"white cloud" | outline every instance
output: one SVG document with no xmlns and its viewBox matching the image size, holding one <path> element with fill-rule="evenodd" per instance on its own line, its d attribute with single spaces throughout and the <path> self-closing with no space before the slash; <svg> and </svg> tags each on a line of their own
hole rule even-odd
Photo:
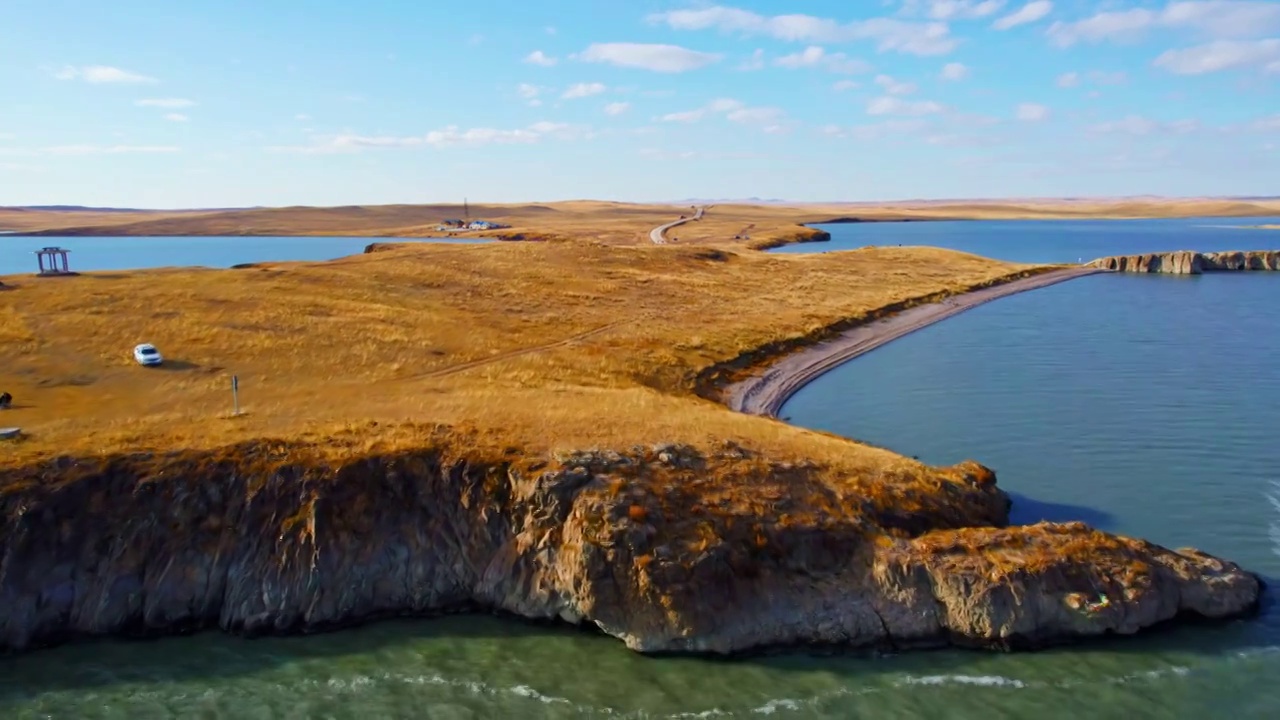
<svg viewBox="0 0 1280 720">
<path fill-rule="evenodd" d="M 164 119 L 174 122 L 186 122 L 190 119 L 187 115 L 180 113 L 169 113 L 164 115 Z"/>
<path fill-rule="evenodd" d="M 517 86 L 517 93 L 526 103 L 529 107 L 538 107 L 543 104 L 540 95 L 544 88 L 528 83 L 522 83 Z"/>
<path fill-rule="evenodd" d="M 623 43 L 593 43 L 575 57 L 583 62 L 606 63 L 621 67 L 667 73 L 678 73 L 702 68 L 722 60 L 722 55 L 696 51 L 678 46 L 661 44 Z"/>
<path fill-rule="evenodd" d="M 865 141 L 879 140 L 891 135 L 915 133 L 922 131 L 927 127 L 927 121 L 919 118 L 910 119 L 892 119 L 877 123 L 858 125 L 846 128 L 836 125 L 827 125 L 820 129 L 821 133 L 829 137 L 846 138 L 852 138 Z"/>
<path fill-rule="evenodd" d="M 456 126 L 450 126 L 421 135 L 405 136 L 371 136 L 348 134 L 318 138 L 312 145 L 268 147 L 269 151 L 314 154 L 350 153 L 370 149 L 398 149 L 468 147 L 495 145 L 534 144 L 546 138 L 566 140 L 595 137 L 588 129 L 578 128 L 562 123 L 542 121 L 524 128 L 512 129 L 477 128 L 461 129 Z"/>
<path fill-rule="evenodd" d="M 1196 0 L 1168 2 L 1163 9 L 1134 8 L 1127 10 L 1103 12 L 1075 22 L 1054 22 L 1047 33 L 1055 44 L 1066 47 L 1082 42 L 1097 43 L 1106 40 L 1120 41 L 1135 39 L 1147 30 L 1157 28 L 1192 30 L 1213 39 L 1235 39 L 1257 37 L 1280 29 L 1280 3 L 1263 0 Z"/>
<path fill-rule="evenodd" d="M 956 62 L 945 64 L 941 72 L 941 78 L 950 81 L 958 81 L 967 78 L 970 74 L 970 69 L 962 63 Z"/>
<path fill-rule="evenodd" d="M 745 107 L 731 111 L 726 114 L 726 119 L 732 122 L 744 124 L 772 125 L 777 123 L 786 115 L 781 109 L 772 107 Z"/>
<path fill-rule="evenodd" d="M 989 16 L 999 11 L 1005 4 L 1005 0 L 928 0 L 926 14 L 932 19 L 940 21 L 977 19 Z M 916 0 L 910 0 L 906 3 L 908 11 L 915 11 L 921 3 Z"/>
<path fill-rule="evenodd" d="M 915 84 L 911 83 L 898 82 L 893 77 L 882 74 L 877 76 L 874 81 L 890 95 L 905 95 L 914 93 L 918 89 Z"/>
<path fill-rule="evenodd" d="M 705 109 L 697 109 L 695 110 L 685 111 L 670 113 L 661 116 L 660 120 L 664 122 L 676 122 L 691 123 L 701 120 L 706 114 Z"/>
<path fill-rule="evenodd" d="M 744 71 L 751 71 L 760 70 L 765 67 L 765 54 L 763 49 L 756 49 L 750 57 L 738 66 L 738 69 Z"/>
<path fill-rule="evenodd" d="M 729 98 L 720 98 L 712 100 L 706 107 L 712 112 L 725 113 L 744 108 L 746 106 L 740 101 Z"/>
<path fill-rule="evenodd" d="M 194 101 L 188 99 L 174 98 L 162 98 L 160 99 L 144 99 L 136 101 L 135 105 L 141 107 L 153 107 L 169 109 L 178 109 L 187 108 L 197 105 Z"/>
<path fill-rule="evenodd" d="M 604 106 L 604 113 L 610 116 L 616 116 L 624 114 L 631 108 L 631 104 L 628 102 L 613 102 Z"/>
<path fill-rule="evenodd" d="M 45 148 L 36 152 L 50 155 L 75 156 L 106 154 L 158 154 L 179 152 L 179 148 L 172 146 L 145 146 L 123 145 L 104 146 L 88 145 L 64 145 Z"/>
<path fill-rule="evenodd" d="M 992 27 L 998 30 L 1008 30 L 1023 25 L 1039 21 L 1048 15 L 1053 9 L 1053 3 L 1049 0 L 1033 0 L 1014 12 L 1004 16 L 993 22 Z"/>
<path fill-rule="evenodd" d="M 873 18 L 843 23 L 830 19 L 798 14 L 764 16 L 744 9 L 720 6 L 650 14 L 649 22 L 661 23 L 678 30 L 705 30 L 712 29 L 752 36 L 766 36 L 790 42 L 823 43 L 843 43 L 864 40 L 875 42 L 879 51 L 893 51 L 924 56 L 944 54 L 956 48 L 957 41 L 950 36 L 947 24 L 940 22 L 917 23 L 891 18 Z"/>
<path fill-rule="evenodd" d="M 1017 120 L 1027 122 L 1038 122 L 1046 120 L 1050 117 L 1051 113 L 1050 109 L 1046 106 L 1034 103 L 1023 103 L 1018 105 L 1015 112 L 1015 116 Z"/>
<path fill-rule="evenodd" d="M 1186 75 L 1198 75 L 1236 68 L 1265 65 L 1268 72 L 1280 72 L 1280 39 L 1266 39 L 1253 41 L 1241 41 L 1221 40 L 1194 47 L 1167 51 L 1156 58 L 1152 64 L 1175 74 Z"/>
<path fill-rule="evenodd" d="M 559 62 L 556 58 L 546 55 L 542 50 L 535 50 L 527 55 L 522 62 L 545 67 L 550 67 L 555 65 Z"/>
<path fill-rule="evenodd" d="M 843 52 L 829 53 L 821 46 L 809 46 L 802 51 L 774 59 L 774 65 L 790 69 L 817 67 L 836 73 L 851 74 L 867 72 L 871 69 L 870 64 L 864 61 L 850 58 Z"/>
<path fill-rule="evenodd" d="M 299 121 L 304 122 L 308 121 L 312 119 L 310 115 L 305 113 L 300 113 L 295 116 L 295 120 Z"/>
<path fill-rule="evenodd" d="M 153 84 L 159 82 L 154 78 L 109 66 L 94 65 L 81 67 L 65 66 L 54 74 L 56 78 L 62 80 L 70 80 L 79 79 L 92 84 Z"/>
<path fill-rule="evenodd" d="M 1160 122 L 1136 115 L 1131 115 L 1119 120 L 1109 121 L 1092 125 L 1087 128 L 1089 132 L 1096 134 L 1117 134 L 1143 136 L 1159 133 L 1172 134 L 1184 134 L 1194 132 L 1201 129 L 1202 125 L 1198 120 L 1188 119 L 1169 122 Z"/>
<path fill-rule="evenodd" d="M 1056 81 L 1057 86 L 1061 88 L 1073 88 L 1079 86 L 1080 82 L 1080 77 L 1078 72 L 1071 71 L 1063 74 L 1058 77 Z"/>
<path fill-rule="evenodd" d="M 908 101 L 894 96 L 883 96 L 870 100 L 865 111 L 869 115 L 894 115 L 917 116 L 941 113 L 945 109 L 941 104 L 931 101 Z"/>
<path fill-rule="evenodd" d="M 833 84 L 832 89 L 839 92 L 845 91 L 861 87 L 861 83 L 851 80 L 846 79 L 838 81 Z"/>
<path fill-rule="evenodd" d="M 693 110 L 671 113 L 661 116 L 660 121 L 667 122 L 694 123 L 712 115 L 723 115 L 727 121 L 743 124 L 759 126 L 767 132 L 779 132 L 784 129 L 782 123 L 785 118 L 785 112 L 779 108 L 769 107 L 749 107 L 740 101 L 729 98 L 719 98 L 711 101 L 704 106 Z"/>
<path fill-rule="evenodd" d="M 573 99 L 589 97 L 603 93 L 608 89 L 603 83 L 594 82 L 592 83 L 578 83 L 571 86 L 564 91 L 561 96 L 562 99 Z"/>
</svg>

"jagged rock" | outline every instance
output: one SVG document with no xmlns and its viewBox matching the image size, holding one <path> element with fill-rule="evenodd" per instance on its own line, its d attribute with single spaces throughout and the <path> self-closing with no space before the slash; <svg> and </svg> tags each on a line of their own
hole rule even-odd
<svg viewBox="0 0 1280 720">
<path fill-rule="evenodd" d="M 249 444 L 220 451 L 52 460 L 42 465 L 0 471 L 0 648 L 21 649 L 91 634 L 154 635 L 209 627 L 248 635 L 322 630 L 387 616 L 430 614 L 477 607 L 596 626 L 639 651 L 733 652 L 766 645 L 806 643 L 908 647 L 952 644 L 999 648 L 1031 647 L 1108 632 L 1130 633 L 1185 613 L 1212 618 L 1240 616 L 1256 607 L 1261 587 L 1257 577 L 1224 560 L 1100 533 L 1079 523 L 1007 528 L 1009 501 L 990 470 L 974 463 L 862 478 L 841 476 L 810 462 L 771 472 L 753 459 L 703 457 L 691 446 L 663 445 L 625 455 L 596 450 L 566 455 L 560 463 L 472 462 L 443 448 L 361 458 L 333 467 L 288 445 Z"/>
<path fill-rule="evenodd" d="M 1093 260 L 1086 266 L 1121 272 L 1183 274 L 1200 274 L 1205 272 L 1257 270 L 1280 270 L 1280 251 L 1239 251 L 1202 253 L 1189 251 L 1108 257 Z"/>
</svg>

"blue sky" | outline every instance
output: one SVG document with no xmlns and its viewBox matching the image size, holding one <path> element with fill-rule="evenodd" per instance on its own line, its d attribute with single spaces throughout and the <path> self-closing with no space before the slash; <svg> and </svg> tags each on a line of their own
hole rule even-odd
<svg viewBox="0 0 1280 720">
<path fill-rule="evenodd" d="M 702 3 L 604 0 L 425 2 L 396 1 L 124 0 L 6 0 L 0 33 L 0 205 L 65 203 L 152 207 L 544 200 L 595 198 L 642 201 L 759 197 L 817 201 L 980 197 L 1274 194 L 1280 191 L 1280 1 L 1034 0 L 898 0 Z"/>
</svg>

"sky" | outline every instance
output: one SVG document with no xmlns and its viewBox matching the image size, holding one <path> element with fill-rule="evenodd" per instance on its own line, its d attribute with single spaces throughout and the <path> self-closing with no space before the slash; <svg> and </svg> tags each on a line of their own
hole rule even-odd
<svg viewBox="0 0 1280 720">
<path fill-rule="evenodd" d="M 59 204 L 154 208 L 608 199 L 639 202 L 759 197 L 808 202 L 951 198 L 1272 195 L 1280 193 L 1280 0 L 807 0 L 719 4 L 644 0 L 470 1 L 354 0 L 112 0 L 3 0 L 0 17 L 0 205 Z"/>
</svg>

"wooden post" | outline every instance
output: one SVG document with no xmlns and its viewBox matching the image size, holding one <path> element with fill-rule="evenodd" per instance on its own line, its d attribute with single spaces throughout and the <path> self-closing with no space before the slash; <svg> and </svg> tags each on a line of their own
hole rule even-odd
<svg viewBox="0 0 1280 720">
<path fill-rule="evenodd" d="M 232 380 L 233 404 L 234 411 L 233 414 L 237 416 L 241 413 L 240 412 L 238 401 L 238 376 L 233 375 Z"/>
</svg>

